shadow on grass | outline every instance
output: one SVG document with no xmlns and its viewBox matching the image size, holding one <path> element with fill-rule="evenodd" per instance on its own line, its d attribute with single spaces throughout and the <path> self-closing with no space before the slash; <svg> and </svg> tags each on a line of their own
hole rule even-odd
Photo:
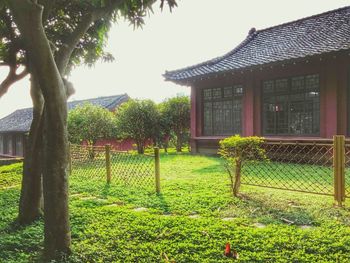
<svg viewBox="0 0 350 263">
<path fill-rule="evenodd" d="M 277 223 L 276 222 L 292 225 L 315 225 L 316 217 L 304 206 L 298 205 L 296 202 L 284 200 L 284 203 L 278 202 L 274 202 L 267 196 L 255 195 L 249 194 L 251 195 L 243 194 L 240 195 L 240 202 L 242 202 L 242 205 L 249 209 L 251 212 L 250 216 L 259 218 L 259 220 L 263 220 L 266 223 Z M 256 215 L 251 215 L 254 213 Z"/>
<path fill-rule="evenodd" d="M 165 214 L 170 214 L 171 212 L 171 210 L 162 193 L 160 193 L 156 194 L 156 195 L 159 202 L 159 207 L 163 212 Z"/>
</svg>

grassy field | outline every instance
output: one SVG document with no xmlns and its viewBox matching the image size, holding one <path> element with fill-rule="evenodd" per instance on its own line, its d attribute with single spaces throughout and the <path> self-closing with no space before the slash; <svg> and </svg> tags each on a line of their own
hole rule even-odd
<svg viewBox="0 0 350 263">
<path fill-rule="evenodd" d="M 164 255 L 177 262 L 231 262 L 232 260 L 223 257 L 225 243 L 229 241 L 239 254 L 240 258 L 237 262 L 350 262 L 350 209 L 334 208 L 332 197 L 328 197 L 245 186 L 241 189 L 243 193 L 242 199 L 232 198 L 230 191 L 228 177 L 224 171 L 219 158 L 212 157 L 170 154 L 161 156 L 162 194 L 158 195 L 147 189 L 119 186 L 113 183 L 108 186 L 101 180 L 88 180 L 74 176 L 71 180 L 71 197 L 70 206 L 73 242 L 72 246 L 74 254 L 64 262 L 164 262 Z M 39 262 L 43 239 L 43 222 L 39 221 L 24 229 L 14 223 L 17 212 L 21 166 L 16 165 L 0 168 L 0 262 Z"/>
</svg>

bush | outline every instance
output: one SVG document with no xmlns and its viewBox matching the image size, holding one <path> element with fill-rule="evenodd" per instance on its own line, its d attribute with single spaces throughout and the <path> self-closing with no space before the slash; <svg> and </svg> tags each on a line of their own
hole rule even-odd
<svg viewBox="0 0 350 263">
<path fill-rule="evenodd" d="M 159 113 L 156 105 L 153 101 L 149 100 L 130 100 L 122 105 L 117 109 L 116 116 L 117 129 L 118 133 L 124 138 L 131 138 L 136 142 L 138 153 L 143 154 L 145 146 L 148 140 L 152 139 L 154 143 L 156 138 L 159 130 Z"/>
<path fill-rule="evenodd" d="M 235 135 L 222 140 L 219 143 L 220 147 L 218 153 L 226 160 L 225 165 L 230 177 L 231 181 L 231 185 L 234 196 L 238 197 L 241 180 L 241 172 L 242 166 L 248 163 L 258 159 L 266 159 L 265 151 L 262 147 L 263 141 L 264 143 L 264 138 L 254 136 L 248 137 L 242 137 L 238 135 Z"/>
</svg>

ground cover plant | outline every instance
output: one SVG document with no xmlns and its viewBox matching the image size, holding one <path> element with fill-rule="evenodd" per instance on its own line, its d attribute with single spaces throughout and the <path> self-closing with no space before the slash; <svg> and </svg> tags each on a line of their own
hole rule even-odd
<svg viewBox="0 0 350 263">
<path fill-rule="evenodd" d="M 334 208 L 332 197 L 328 197 L 245 186 L 241 190 L 241 199 L 233 198 L 230 189 L 230 181 L 222 165 L 222 161 L 219 157 L 196 156 L 170 153 L 161 157 L 162 194 L 158 195 L 148 188 L 127 187 L 113 183 L 106 185 L 104 180 L 81 178 L 74 176 L 70 179 L 70 205 L 72 229 L 72 243 L 73 255 L 62 262 L 165 262 L 166 257 L 177 262 L 232 262 L 232 259 L 224 258 L 223 253 L 227 241 L 239 252 L 239 262 L 350 262 L 350 208 Z M 0 181 L 10 182 L 4 187 L 0 187 L 0 262 L 40 262 L 40 255 L 43 248 L 43 222 L 40 220 L 26 228 L 19 227 L 14 221 L 17 215 L 20 175 L 20 165 L 16 165 L 0 167 Z M 350 206 L 347 200 L 346 207 Z"/>
</svg>

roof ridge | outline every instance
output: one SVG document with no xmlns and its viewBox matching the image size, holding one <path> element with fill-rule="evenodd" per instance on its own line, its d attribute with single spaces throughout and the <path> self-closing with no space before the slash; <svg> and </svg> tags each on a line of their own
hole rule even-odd
<svg viewBox="0 0 350 263">
<path fill-rule="evenodd" d="M 344 9 L 344 10 L 349 9 L 350 9 L 350 5 L 348 5 L 336 9 L 330 10 L 320 13 L 309 16 L 303 17 L 292 21 L 286 22 L 272 26 L 257 30 L 256 33 L 261 33 L 259 32 L 267 31 L 272 29 L 282 27 L 291 24 L 306 20 L 319 17 L 325 15 L 332 13 L 334 13 Z"/>
<path fill-rule="evenodd" d="M 256 30 L 254 33 L 248 34 L 246 38 L 236 46 L 236 47 L 225 54 L 203 62 L 177 70 L 171 71 L 166 71 L 163 75 L 165 78 L 167 74 L 172 73 L 172 74 L 178 72 L 202 66 L 209 65 L 216 63 L 217 63 L 222 60 L 229 56 L 230 56 L 239 50 L 244 46 L 250 42 L 256 35 Z"/>
<path fill-rule="evenodd" d="M 245 68 L 249 66 L 262 64 L 308 56 L 334 51 L 338 51 L 346 49 L 350 49 L 350 41 L 346 36 L 350 30 L 349 17 L 350 5 L 321 13 L 301 18 L 262 29 L 258 30 L 254 28 L 250 29 L 247 37 L 238 45 L 230 51 L 221 56 L 196 64 L 175 70 L 166 71 L 163 75 L 167 81 L 173 81 L 182 84 L 186 84 L 186 80 L 212 73 L 222 72 Z M 325 37 L 319 32 L 313 39 L 307 38 L 311 43 L 298 42 L 294 39 L 305 35 L 304 27 L 309 30 L 319 30 L 330 26 L 334 30 L 338 30 L 337 40 L 331 39 L 328 35 Z M 339 18 L 344 25 L 342 28 L 335 28 L 335 24 Z M 261 46 L 267 50 L 260 52 Z M 287 30 L 294 26 L 296 30 Z M 331 29 L 327 29 L 326 34 Z M 285 42 L 292 40 L 292 42 Z"/>
<path fill-rule="evenodd" d="M 93 98 L 81 99 L 69 101 L 69 102 L 67 101 L 68 104 L 74 102 L 79 102 L 92 100 L 99 99 L 103 99 L 115 97 L 121 97 L 127 95 L 127 93 L 123 93 L 125 94 L 112 95 L 108 96 L 102 96 Z"/>
</svg>

